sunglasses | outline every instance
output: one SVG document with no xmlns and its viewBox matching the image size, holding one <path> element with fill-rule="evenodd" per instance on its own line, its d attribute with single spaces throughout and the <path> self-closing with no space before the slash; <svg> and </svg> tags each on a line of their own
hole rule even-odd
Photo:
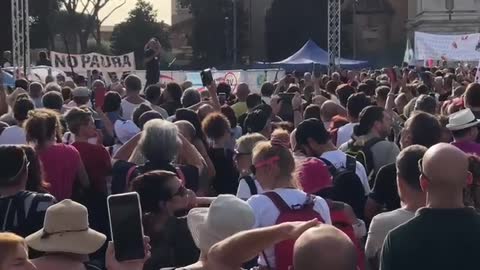
<svg viewBox="0 0 480 270">
<path fill-rule="evenodd" d="M 254 174 L 255 176 L 257 169 L 261 169 L 260 168 L 275 164 L 276 162 L 280 160 L 281 159 L 277 156 L 276 156 L 269 159 L 261 161 L 251 166 L 250 169 L 253 175 Z"/>
<path fill-rule="evenodd" d="M 252 154 L 253 153 L 241 153 L 237 151 L 235 151 L 233 158 L 236 159 L 237 159 L 243 156 L 248 156 Z"/>
<path fill-rule="evenodd" d="M 171 195 L 171 198 L 173 198 L 177 196 L 183 197 L 187 194 L 188 190 L 185 186 L 181 185 L 176 192 Z"/>
</svg>

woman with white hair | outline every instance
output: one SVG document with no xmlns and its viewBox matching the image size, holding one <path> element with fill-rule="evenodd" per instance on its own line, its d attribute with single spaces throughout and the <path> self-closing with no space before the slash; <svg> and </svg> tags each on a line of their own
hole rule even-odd
<svg viewBox="0 0 480 270">
<path fill-rule="evenodd" d="M 177 127 L 173 123 L 159 119 L 154 119 L 145 124 L 143 132 L 136 135 L 122 146 L 113 157 L 112 193 L 121 193 L 128 189 L 130 181 L 140 174 L 155 170 L 163 170 L 172 172 L 177 174 L 187 188 L 195 191 L 198 190 L 199 176 L 204 167 L 205 162 L 194 146 L 189 143 L 178 131 Z M 145 164 L 137 165 L 128 161 L 134 152 L 138 152 L 146 160 Z M 175 163 L 181 157 L 182 165 Z"/>
</svg>

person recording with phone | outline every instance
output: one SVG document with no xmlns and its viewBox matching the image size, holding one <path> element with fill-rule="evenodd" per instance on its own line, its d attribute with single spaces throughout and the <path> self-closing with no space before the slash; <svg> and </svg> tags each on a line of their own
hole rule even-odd
<svg viewBox="0 0 480 270">
<path fill-rule="evenodd" d="M 148 87 L 149 85 L 156 84 L 160 81 L 160 56 L 162 52 L 162 46 L 157 38 L 151 38 L 145 46 L 144 51 L 144 58 L 145 56 L 144 62 L 146 70 L 146 83 L 145 87 Z"/>
<path fill-rule="evenodd" d="M 189 265 L 195 263 L 199 256 L 199 251 L 189 231 L 187 221 L 185 215 L 192 206 L 196 200 L 195 194 L 190 190 L 185 187 L 175 173 L 161 170 L 156 170 L 141 175 L 135 178 L 132 183 L 132 191 L 138 192 L 143 213 L 143 223 L 145 235 L 150 237 L 152 249 L 152 257 L 145 263 L 144 270 L 156 270 L 164 267 Z"/>
</svg>

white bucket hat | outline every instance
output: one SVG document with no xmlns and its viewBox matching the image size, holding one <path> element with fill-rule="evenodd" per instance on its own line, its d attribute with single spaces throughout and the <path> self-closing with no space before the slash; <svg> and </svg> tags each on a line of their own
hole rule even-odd
<svg viewBox="0 0 480 270">
<path fill-rule="evenodd" d="M 78 254 L 83 255 L 88 255 L 98 250 L 106 242 L 106 236 L 96 231 L 89 228 L 88 219 L 88 213 L 87 208 L 82 205 L 71 200 L 67 199 L 48 208 L 44 220 L 44 227 L 40 230 L 28 236 L 26 239 L 27 245 L 36 250 L 43 252 L 61 252 Z"/>
<path fill-rule="evenodd" d="M 230 236 L 242 231 L 252 229 L 255 222 L 255 217 L 252 208 L 244 201 L 232 195 L 220 195 L 214 200 L 209 208 L 193 208 L 188 214 L 187 218 L 188 226 L 196 246 L 203 251 L 207 251 L 215 244 Z"/>
<path fill-rule="evenodd" d="M 464 129 L 479 125 L 480 124 L 480 120 L 478 120 L 470 109 L 465 109 L 458 112 L 454 113 L 449 116 L 449 122 L 446 127 L 451 131 L 455 131 Z"/>
</svg>

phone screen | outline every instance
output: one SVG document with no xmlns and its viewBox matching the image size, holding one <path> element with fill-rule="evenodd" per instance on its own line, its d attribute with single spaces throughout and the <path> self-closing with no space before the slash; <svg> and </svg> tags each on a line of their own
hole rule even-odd
<svg viewBox="0 0 480 270">
<path fill-rule="evenodd" d="M 108 207 L 112 238 L 114 244 L 115 256 L 118 261 L 136 260 L 143 259 L 145 255 L 143 240 L 143 228 L 142 223 L 140 201 L 137 193 L 134 192 L 117 195 L 112 195 L 108 197 Z"/>
<path fill-rule="evenodd" d="M 210 69 L 205 69 L 207 70 L 204 70 L 200 73 L 203 86 L 207 86 L 211 84 L 213 81 L 213 77 L 212 73 Z"/>
<path fill-rule="evenodd" d="M 218 98 L 221 105 L 224 105 L 226 102 L 226 93 L 218 93 Z"/>
<path fill-rule="evenodd" d="M 392 68 L 388 68 L 387 70 L 386 68 L 386 73 L 389 78 L 391 83 L 393 83 L 397 82 L 397 75 L 396 71 Z"/>
<path fill-rule="evenodd" d="M 106 89 L 103 87 L 95 89 L 95 106 L 98 107 L 103 107 L 105 99 Z"/>
</svg>

